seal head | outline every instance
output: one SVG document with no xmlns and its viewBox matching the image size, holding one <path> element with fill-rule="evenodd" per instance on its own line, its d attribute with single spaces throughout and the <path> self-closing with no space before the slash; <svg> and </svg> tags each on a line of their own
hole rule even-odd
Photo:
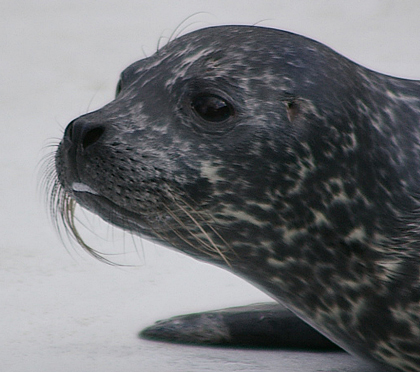
<svg viewBox="0 0 420 372">
<path fill-rule="evenodd" d="M 242 26 L 224 26 L 200 30 L 174 40 L 150 57 L 133 64 L 122 73 L 115 100 L 99 110 L 80 117 L 69 124 L 56 153 L 57 186 L 54 199 L 71 229 L 74 203 L 80 204 L 114 225 L 165 244 L 194 257 L 226 268 L 261 288 L 340 346 L 389 370 L 420 371 L 420 259 L 418 222 L 420 173 L 420 83 L 386 76 L 363 68 L 317 42 L 291 33 L 265 28 Z"/>
</svg>

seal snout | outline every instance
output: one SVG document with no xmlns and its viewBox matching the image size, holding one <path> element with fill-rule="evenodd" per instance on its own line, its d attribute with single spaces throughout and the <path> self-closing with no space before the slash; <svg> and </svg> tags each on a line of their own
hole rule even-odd
<svg viewBox="0 0 420 372">
<path fill-rule="evenodd" d="M 64 139 L 70 142 L 72 146 L 78 149 L 86 150 L 90 146 L 94 144 L 101 138 L 105 131 L 104 125 L 92 123 L 85 119 L 86 118 L 81 117 L 70 122 L 65 131 Z"/>
<path fill-rule="evenodd" d="M 81 191 L 77 187 L 77 182 L 86 182 L 86 178 L 88 178 L 92 171 L 87 170 L 93 159 L 95 154 L 101 151 L 100 140 L 103 136 L 106 130 L 103 124 L 90 120 L 89 114 L 78 118 L 69 123 L 67 127 L 56 158 L 56 165 L 58 174 L 61 175 L 60 181 L 67 190 L 72 192 Z M 70 186 L 76 181 L 76 189 Z M 93 191 L 88 193 L 95 194 Z"/>
</svg>

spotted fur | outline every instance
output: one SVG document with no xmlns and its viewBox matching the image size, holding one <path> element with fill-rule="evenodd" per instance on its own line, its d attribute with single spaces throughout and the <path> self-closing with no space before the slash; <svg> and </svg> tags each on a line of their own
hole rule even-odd
<svg viewBox="0 0 420 372">
<path fill-rule="evenodd" d="M 420 82 L 393 78 L 366 69 L 339 55 L 322 44 L 294 34 L 266 28 L 241 26 L 224 26 L 200 30 L 174 40 L 150 57 L 133 64 L 122 73 L 117 98 L 101 109 L 83 116 L 70 123 L 56 154 L 57 183 L 54 188 L 59 211 L 80 240 L 68 209 L 70 200 L 100 215 L 104 220 L 145 237 L 159 241 L 197 258 L 226 268 L 255 284 L 286 305 L 300 317 L 345 349 L 392 371 L 420 371 L 420 251 L 419 246 L 420 124 Z M 215 95 L 231 105 L 234 111 L 223 122 L 208 122 L 198 115 L 190 103 L 199 94 Z"/>
</svg>

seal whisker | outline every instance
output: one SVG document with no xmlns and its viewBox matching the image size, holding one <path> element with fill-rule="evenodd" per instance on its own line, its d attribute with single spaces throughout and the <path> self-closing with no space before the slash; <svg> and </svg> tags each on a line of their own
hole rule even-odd
<svg viewBox="0 0 420 372">
<path fill-rule="evenodd" d="M 233 253 L 237 257 L 237 253 L 233 250 L 231 246 L 223 237 L 217 230 L 213 225 L 213 224 L 217 225 L 216 224 L 212 216 L 208 214 L 204 217 L 202 212 L 201 212 L 197 210 L 189 203 L 185 200 L 185 196 L 182 200 L 182 201 L 186 206 L 188 208 L 192 211 L 193 211 L 196 216 L 200 218 L 201 222 L 205 224 L 205 226 L 209 228 L 224 245 L 230 253 Z M 184 211 L 184 214 L 188 212 L 177 202 L 176 201 L 176 205 Z M 197 219 L 195 219 L 197 223 L 199 223 Z"/>
<path fill-rule="evenodd" d="M 164 46 L 161 46 L 162 40 L 166 39 L 168 38 L 163 36 L 163 31 L 162 33 L 159 37 L 156 48 L 156 53 L 160 52 L 158 51 Z"/>
<path fill-rule="evenodd" d="M 190 230 L 188 230 L 189 233 L 199 244 L 198 248 L 190 243 L 189 244 L 190 246 L 197 249 L 202 248 L 207 248 L 206 250 L 202 250 L 203 254 L 204 253 L 210 254 L 216 252 L 230 267 L 230 263 L 228 261 L 226 257 L 220 249 L 209 236 L 195 218 L 184 208 L 176 202 L 176 204 L 179 208 L 194 224 L 202 233 L 205 237 L 208 240 L 209 244 L 207 243 Z M 167 209 L 168 212 L 175 221 L 178 222 L 181 227 L 185 227 L 186 225 L 174 211 L 168 208 Z M 171 227 L 172 232 L 179 234 L 175 228 Z M 184 237 L 182 237 L 183 241 L 187 242 Z M 181 236 L 177 235 L 177 236 L 181 238 Z"/>
<path fill-rule="evenodd" d="M 144 45 L 141 46 L 141 47 L 143 54 L 144 58 L 147 58 L 148 56 L 148 54 L 146 53 Z"/>
<path fill-rule="evenodd" d="M 180 232 L 172 226 L 167 225 L 170 229 L 171 232 L 175 234 L 177 238 L 179 238 L 182 242 L 186 243 L 189 247 L 199 251 L 209 256 L 212 256 L 212 251 L 204 250 L 203 245 L 205 248 L 205 244 L 201 244 L 195 245 L 191 242 Z M 165 242 L 169 242 L 171 239 L 169 238 L 169 234 L 162 230 L 154 230 L 157 236 Z M 196 240 L 197 240 L 195 236 L 193 234 L 189 234 Z"/>
<path fill-rule="evenodd" d="M 170 42 L 175 39 L 179 37 L 188 27 L 190 27 L 195 24 L 199 23 L 199 21 L 198 21 L 184 25 L 186 22 L 195 17 L 202 14 L 207 15 L 211 14 L 207 12 L 200 11 L 192 14 L 184 19 L 173 31 L 170 36 L 168 40 L 168 42 Z"/>
<path fill-rule="evenodd" d="M 104 253 L 99 252 L 87 244 L 82 237 L 79 232 L 75 222 L 75 211 L 77 204 L 75 200 L 67 196 L 64 200 L 62 207 L 62 215 L 63 221 L 66 227 L 69 228 L 65 230 L 71 232 L 71 237 L 83 248 L 91 255 L 95 258 L 107 264 L 114 266 L 128 266 L 116 263 L 104 257 Z"/>
<path fill-rule="evenodd" d="M 58 181 L 54 165 L 51 161 L 53 158 L 52 154 L 45 156 L 44 176 L 41 182 L 48 191 L 47 198 L 47 205 L 55 228 L 64 243 L 63 235 L 66 235 L 70 240 L 74 240 L 92 256 L 97 259 L 111 265 L 117 265 L 117 264 L 103 257 L 103 255 L 85 243 L 79 232 L 75 222 L 75 211 L 78 203 L 64 190 Z"/>
<path fill-rule="evenodd" d="M 213 256 L 214 250 L 210 247 L 204 242 L 197 237 L 191 232 L 189 232 L 189 236 L 190 236 L 200 244 L 196 245 L 194 244 L 176 228 L 171 224 L 170 224 L 165 221 L 165 225 L 169 228 L 169 231 L 175 234 L 177 238 L 178 238 L 188 246 L 191 248 L 211 257 Z M 167 230 L 162 228 L 158 229 L 154 227 L 153 230 L 157 237 L 164 242 L 170 242 L 171 240 L 170 235 Z M 169 215 L 177 222 L 179 226 L 184 226 L 184 224 L 180 218 L 170 210 L 168 210 Z M 208 249 L 202 249 L 206 247 Z"/>
</svg>

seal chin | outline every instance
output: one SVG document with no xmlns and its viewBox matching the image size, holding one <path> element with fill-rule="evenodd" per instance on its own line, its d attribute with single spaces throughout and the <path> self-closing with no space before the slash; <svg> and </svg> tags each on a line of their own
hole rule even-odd
<svg viewBox="0 0 420 372">
<path fill-rule="evenodd" d="M 74 182 L 71 186 L 72 191 L 77 192 L 82 192 L 89 193 L 93 195 L 99 195 L 97 192 L 87 185 L 82 183 L 76 182 Z"/>
<path fill-rule="evenodd" d="M 137 230 L 141 236 L 141 234 L 146 234 L 151 230 L 146 221 L 146 219 L 142 214 L 127 210 L 99 193 L 89 186 L 80 182 L 72 182 L 70 188 L 70 192 L 77 203 L 94 213 L 102 213 L 102 215 L 108 216 L 105 220 L 126 230 L 138 229 Z"/>
</svg>

